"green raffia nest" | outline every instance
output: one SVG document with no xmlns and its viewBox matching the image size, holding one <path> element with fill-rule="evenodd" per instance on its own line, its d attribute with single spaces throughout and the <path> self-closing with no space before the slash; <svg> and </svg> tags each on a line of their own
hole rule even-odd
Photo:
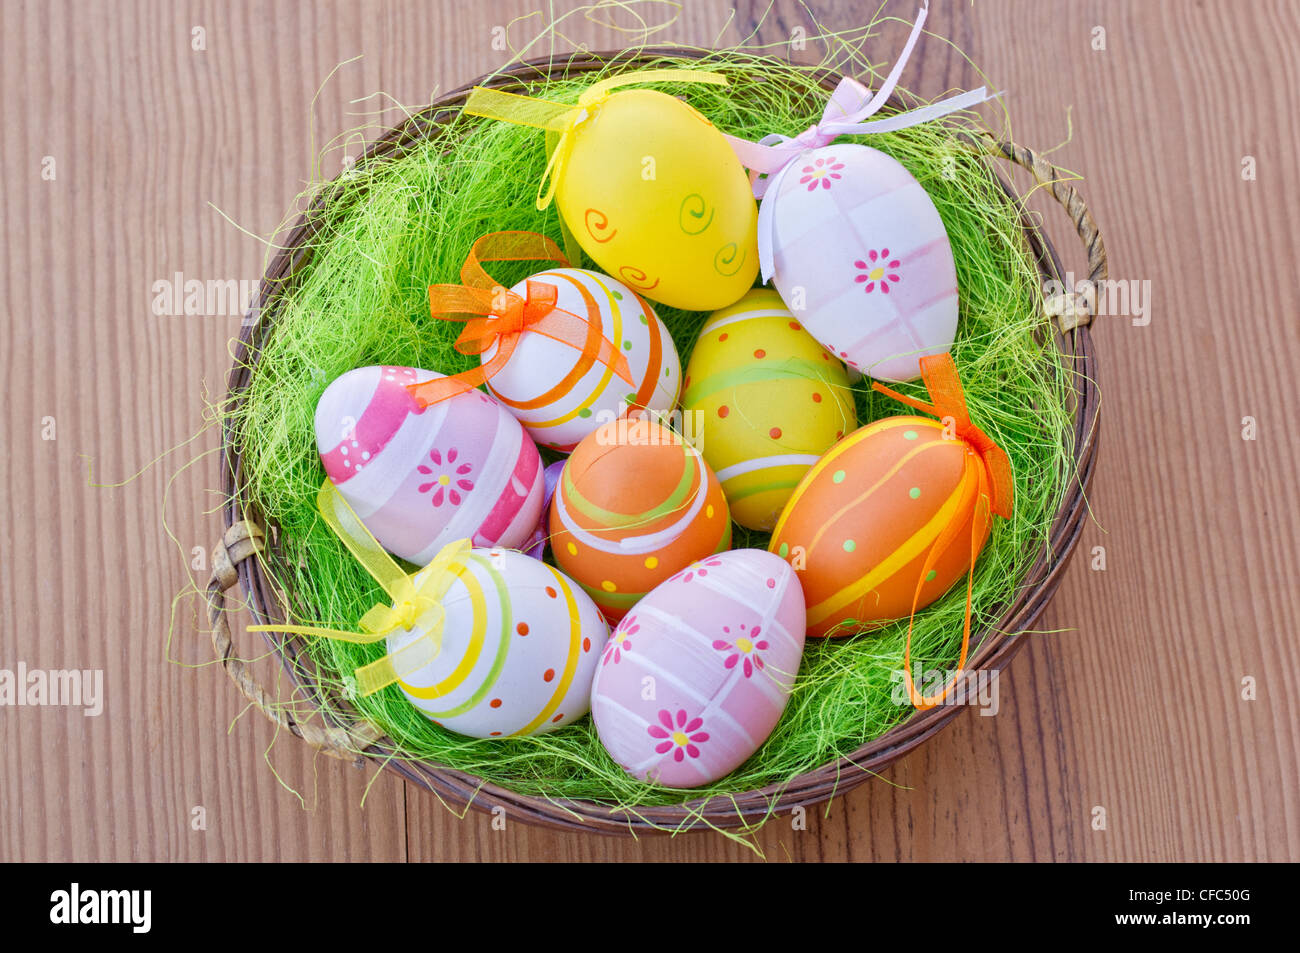
<svg viewBox="0 0 1300 953">
<path fill-rule="evenodd" d="M 383 594 L 317 516 L 314 496 L 324 477 L 313 436 L 313 409 L 328 382 L 354 367 L 380 363 L 458 372 L 471 365 L 451 344 L 460 327 L 430 318 L 427 285 L 455 281 L 470 243 L 486 232 L 521 228 L 561 238 L 556 208 L 538 212 L 533 201 L 545 161 L 542 135 L 531 129 L 431 109 L 406 126 L 409 143 L 368 159 L 318 189 L 308 212 L 307 258 L 263 298 L 260 350 L 243 356 L 247 390 L 232 395 L 225 409 L 227 455 L 239 461 L 236 519 L 251 513 L 277 530 L 274 549 L 259 564 L 286 604 L 264 610 L 296 621 L 348 628 Z M 382 650 L 320 639 L 302 644 L 294 661 L 295 677 L 308 680 L 316 699 L 284 701 L 303 717 L 320 707 L 331 722 L 371 721 L 392 741 L 386 755 L 397 763 L 445 766 L 516 794 L 533 805 L 542 823 L 568 824 L 573 812 L 548 802 L 582 801 L 610 806 L 618 823 L 638 829 L 738 825 L 737 807 L 717 812 L 734 793 L 770 789 L 743 813 L 752 826 L 780 794 L 915 715 L 894 697 L 907 626 L 906 619 L 862 637 L 809 642 L 788 708 L 771 737 L 743 767 L 708 787 L 682 792 L 634 781 L 604 752 L 589 718 L 548 735 L 491 741 L 462 737 L 433 725 L 393 687 L 369 698 L 352 697 L 349 674 Z M 974 574 L 974 652 L 1011 603 L 1024 598 L 1027 573 L 1049 548 L 1049 534 L 1068 492 L 1082 493 L 1076 470 L 1076 372 L 1059 354 L 1042 307 L 1041 278 L 1021 210 L 961 134 L 981 131 L 977 119 L 964 115 L 892 133 L 856 138 L 898 159 L 930 194 L 951 239 L 960 291 L 960 322 L 954 352 L 974 420 L 1009 453 L 1016 477 L 1014 518 L 997 521 Z M 724 131 L 755 140 L 771 131 L 797 132 L 819 114 L 827 94 L 820 71 L 734 50 L 693 58 L 639 54 L 633 65 L 722 70 L 732 85 L 664 84 L 655 87 L 685 98 Z M 927 667 L 952 668 L 959 654 L 965 599 L 959 585 L 916 617 L 912 657 Z M 580 75 L 550 79 L 537 70 L 516 70 L 532 94 L 571 103 L 588 84 L 629 64 L 585 57 Z M 684 368 L 706 314 L 655 306 L 677 343 Z M 855 389 L 860 424 L 908 411 L 864 384 Z M 736 527 L 735 547 L 767 547 L 767 535 Z M 810 802 L 830 796 L 839 780 L 831 779 L 803 798 Z M 506 286 L 525 276 L 528 265 L 495 274 Z M 721 795 L 706 809 L 660 810 Z M 920 385 L 903 388 L 924 398 Z"/>
</svg>

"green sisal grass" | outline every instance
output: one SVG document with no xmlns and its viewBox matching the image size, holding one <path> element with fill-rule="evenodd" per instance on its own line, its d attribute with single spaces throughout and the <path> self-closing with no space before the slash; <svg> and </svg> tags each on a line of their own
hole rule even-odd
<svg viewBox="0 0 1300 953">
<path fill-rule="evenodd" d="M 530 229 L 561 239 L 556 210 L 535 211 L 533 198 L 544 163 L 543 136 L 533 129 L 459 116 L 400 158 L 371 162 L 321 187 L 327 208 L 310 262 L 285 293 L 245 402 L 230 412 L 231 435 L 242 451 L 249 496 L 278 528 L 284 559 L 265 566 L 286 595 L 293 619 L 349 628 L 382 594 L 315 514 L 314 498 L 323 476 L 313 436 L 314 406 L 328 382 L 355 366 L 384 363 L 458 372 L 471 363 L 450 346 L 458 327 L 430 319 L 426 290 L 429 283 L 454 281 L 471 241 L 493 230 Z M 989 176 L 986 164 L 956 143 L 953 130 L 977 124 L 966 116 L 898 132 L 859 139 L 897 158 L 926 187 L 948 231 L 958 272 L 961 315 L 955 354 L 974 419 L 1008 451 L 1015 472 L 1016 506 L 1012 520 L 999 520 L 977 565 L 974 584 L 974 625 L 991 624 L 1019 588 L 1070 482 L 1071 382 L 1046 338 L 1038 276 L 1013 206 Z M 809 643 L 792 697 L 778 727 L 756 755 L 729 777 L 688 794 L 643 784 L 627 776 L 603 751 L 589 718 L 551 734 L 508 740 L 474 740 L 437 728 L 405 700 L 396 687 L 350 703 L 396 740 L 398 757 L 449 765 L 516 791 L 556 798 L 591 799 L 628 809 L 784 783 L 881 735 L 913 713 L 892 701 L 893 673 L 900 671 L 906 620 L 863 637 Z M 818 116 L 823 96 L 810 71 L 730 51 L 703 61 L 666 61 L 665 65 L 722 69 L 733 81 L 726 89 L 686 84 L 657 87 L 687 99 L 724 131 L 753 139 L 773 131 L 796 133 Z M 952 667 L 960 647 L 965 589 L 961 584 L 916 618 L 913 657 L 928 666 Z M 346 676 L 381 650 L 318 639 L 308 648 L 330 687 L 346 692 Z M 657 306 L 686 363 L 704 315 Z M 857 401 L 860 424 L 909 410 L 859 384 Z M 571 101 L 596 75 L 534 88 L 548 98 Z M 735 546 L 766 547 L 766 535 L 736 527 Z M 506 286 L 528 273 L 523 265 L 495 272 Z"/>
</svg>

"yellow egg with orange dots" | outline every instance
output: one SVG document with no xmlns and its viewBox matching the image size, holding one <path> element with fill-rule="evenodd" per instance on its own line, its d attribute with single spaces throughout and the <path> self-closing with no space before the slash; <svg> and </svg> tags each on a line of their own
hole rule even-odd
<svg viewBox="0 0 1300 953">
<path fill-rule="evenodd" d="M 843 365 L 802 328 L 776 291 L 762 288 L 749 291 L 736 303 L 713 313 L 700 331 L 684 381 L 683 410 L 691 426 L 686 429 L 720 480 L 735 523 L 769 533 L 800 479 L 837 440 L 858 427 L 853 397 Z"/>
<path fill-rule="evenodd" d="M 731 548 L 731 521 L 720 483 L 698 451 L 670 429 L 642 416 L 609 421 L 583 439 L 565 463 L 550 507 L 551 550 L 559 567 L 586 590 L 610 622 L 617 621 L 647 592 L 694 561 Z"/>
</svg>

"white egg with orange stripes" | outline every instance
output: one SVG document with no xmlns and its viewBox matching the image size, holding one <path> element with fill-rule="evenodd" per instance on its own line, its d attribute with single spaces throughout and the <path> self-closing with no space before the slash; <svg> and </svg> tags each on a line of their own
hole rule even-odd
<svg viewBox="0 0 1300 953">
<path fill-rule="evenodd" d="M 537 447 L 518 422 L 485 394 L 475 389 L 421 410 L 406 387 L 444 376 L 431 371 L 395 366 L 369 366 L 346 372 L 330 383 L 316 405 L 315 430 L 318 449 L 327 475 L 366 527 L 386 550 L 419 566 L 426 565 L 446 543 L 469 537 L 476 546 L 522 547 L 533 536 L 541 520 L 544 492 L 543 469 Z"/>
<path fill-rule="evenodd" d="M 626 360 L 634 383 L 623 380 L 610 365 L 587 352 L 533 331 L 522 333 L 508 362 L 490 378 L 487 387 L 541 445 L 567 453 L 587 434 L 635 406 L 669 413 L 676 407 L 681 377 L 680 361 L 671 336 L 649 304 L 623 283 L 593 270 L 560 268 L 536 273 L 511 290 L 523 297 L 527 281 L 552 283 L 557 289 L 556 308 L 585 318 L 594 336 L 601 332 Z M 497 354 L 495 343 L 480 356 L 485 365 Z"/>
<path fill-rule="evenodd" d="M 588 712 L 593 674 L 607 640 L 608 627 L 594 604 L 582 589 L 553 567 L 511 549 L 472 549 L 452 571 L 455 576 L 436 609 L 425 614 L 410 630 L 399 630 L 386 640 L 390 656 L 409 646 L 442 617 L 442 633 L 436 658 L 397 682 L 404 695 L 432 721 L 456 733 L 484 739 L 542 733 L 574 722 Z"/>
</svg>

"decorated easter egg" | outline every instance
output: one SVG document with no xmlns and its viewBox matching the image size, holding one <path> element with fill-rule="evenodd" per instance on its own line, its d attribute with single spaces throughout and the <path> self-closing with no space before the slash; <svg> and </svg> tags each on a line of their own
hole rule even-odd
<svg viewBox="0 0 1300 953">
<path fill-rule="evenodd" d="M 855 407 L 844 367 L 799 325 L 773 289 L 753 289 L 733 305 L 713 313 L 701 331 L 686 374 L 683 408 L 692 424 L 687 430 L 720 481 L 734 520 L 744 526 L 769 532 L 801 477 L 836 441 L 857 427 Z"/>
<path fill-rule="evenodd" d="M 789 565 L 769 553 L 746 549 L 723 552 L 694 564 L 657 586 L 619 623 L 606 646 L 592 686 L 592 715 L 600 740 L 614 760 L 635 777 L 671 787 L 691 788 L 719 779 L 747 760 L 770 735 L 785 707 L 799 666 L 804 640 L 804 597 Z"/>
<path fill-rule="evenodd" d="M 603 334 L 625 358 L 635 383 L 631 386 L 617 374 L 612 366 L 597 359 L 594 351 L 583 352 L 541 333 L 522 333 L 508 361 L 488 380 L 488 387 L 540 444 L 566 453 L 593 429 L 635 406 L 668 413 L 676 406 L 681 376 L 679 359 L 671 336 L 650 306 L 624 283 L 593 271 L 571 268 L 561 268 L 534 274 L 511 290 L 523 297 L 528 282 L 545 282 L 557 288 L 556 308 L 584 318 L 594 339 Z M 494 343 L 481 357 L 485 365 L 496 355 L 498 345 Z"/>
<path fill-rule="evenodd" d="M 836 144 L 807 151 L 764 198 L 764 217 L 770 216 L 774 285 L 808 331 L 846 364 L 878 379 L 905 381 L 920 377 L 919 357 L 948 351 L 954 339 L 958 315 L 958 292 L 953 258 L 945 227 L 925 190 L 898 161 L 871 147 L 855 144 Z"/>
<path fill-rule="evenodd" d="M 605 424 L 583 440 L 566 462 L 550 510 L 551 550 L 558 565 L 590 594 L 609 620 L 616 621 L 649 590 L 695 560 L 731 547 L 731 521 L 719 482 L 698 451 L 671 430 L 645 418 L 622 418 Z"/>
<path fill-rule="evenodd" d="M 873 624 L 909 616 L 919 582 L 918 609 L 932 603 L 965 574 L 988 535 L 988 521 L 975 521 L 980 488 L 980 458 L 965 441 L 945 438 L 944 424 L 930 418 L 896 415 L 865 426 L 835 445 L 805 476 L 790 499 L 771 537 L 770 549 L 793 565 L 807 600 L 807 632 L 809 636 L 846 635 Z M 928 556 L 932 567 L 921 577 Z"/>
<path fill-rule="evenodd" d="M 561 460 L 548 465 L 543 472 L 544 476 L 544 499 L 542 517 L 536 529 L 523 548 L 528 555 L 540 559 L 544 558 L 546 546 L 549 536 L 547 525 L 551 499 L 558 484 L 559 477 L 565 462 Z"/>
<path fill-rule="evenodd" d="M 563 574 L 547 564 L 512 550 L 472 549 L 448 571 L 455 574 L 437 608 L 426 613 L 408 630 L 399 629 L 387 639 L 390 656 L 404 651 L 442 621 L 436 657 L 397 682 L 406 697 L 435 723 L 461 734 L 482 738 L 543 733 L 573 722 L 588 711 L 591 680 L 608 635 L 606 623 L 588 596 Z M 428 569 L 416 574 L 415 584 L 418 589 Z"/>
<path fill-rule="evenodd" d="M 515 419 L 482 391 L 470 391 L 421 410 L 404 386 L 443 376 L 431 371 L 389 366 L 369 366 L 349 371 L 330 383 L 318 402 L 315 418 L 316 443 L 327 474 L 351 508 L 385 549 L 417 565 L 426 565 L 447 542 L 468 537 L 478 546 L 521 547 L 527 542 L 539 524 L 543 501 L 543 470 L 537 447 Z"/>
<path fill-rule="evenodd" d="M 583 250 L 604 270 L 652 300 L 687 310 L 712 310 L 734 302 L 752 285 L 758 268 L 756 240 L 756 205 L 744 170 L 722 134 L 694 108 L 673 96 L 646 88 L 617 91 L 586 109 L 586 117 L 571 128 L 571 148 L 557 173 L 555 199 L 563 217 Z"/>
</svg>

